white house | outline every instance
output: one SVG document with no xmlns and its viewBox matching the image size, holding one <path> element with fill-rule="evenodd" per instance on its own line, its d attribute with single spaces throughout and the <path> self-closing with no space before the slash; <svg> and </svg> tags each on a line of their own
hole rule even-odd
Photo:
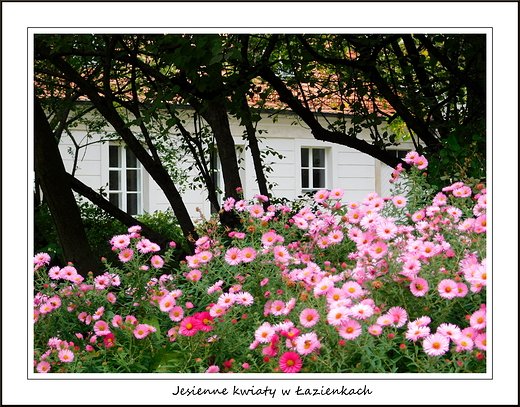
<svg viewBox="0 0 520 407">
<path fill-rule="evenodd" d="M 389 196 L 390 185 L 389 180 L 392 169 L 370 156 L 348 147 L 315 139 L 308 128 L 301 124 L 294 125 L 295 116 L 288 113 L 278 115 L 278 120 L 274 122 L 266 116 L 260 121 L 258 128 L 267 131 L 261 135 L 260 149 L 269 146 L 285 158 L 280 159 L 269 156 L 272 171 L 268 176 L 268 181 L 277 185 L 272 190 L 274 197 L 296 198 L 304 192 L 321 189 L 342 188 L 345 192 L 342 202 L 361 201 L 367 194 L 375 191 L 382 196 Z M 96 191 L 103 187 L 109 195 L 111 201 L 132 214 L 169 209 L 169 203 L 161 190 L 136 159 L 131 152 L 116 142 L 94 143 L 101 136 L 90 133 L 87 140 L 87 129 L 79 126 L 71 132 L 77 142 L 88 140 L 89 145 L 80 151 L 75 176 Z M 245 199 L 252 199 L 255 194 L 259 193 L 252 159 L 248 149 L 237 153 L 243 156 L 240 173 Z M 200 209 L 206 217 L 211 213 L 210 203 L 205 199 L 206 191 L 186 189 L 183 193 L 184 202 L 193 219 L 199 218 L 196 208 Z M 75 149 L 71 138 L 64 134 L 60 143 L 60 149 L 67 171 L 71 172 L 75 161 L 69 151 Z M 245 145 L 242 137 L 243 129 L 239 126 L 237 121 L 230 118 L 232 133 L 237 146 Z M 396 153 L 401 155 L 413 149 L 413 143 L 402 143 Z M 360 135 L 369 141 L 370 137 L 368 131 Z"/>
</svg>

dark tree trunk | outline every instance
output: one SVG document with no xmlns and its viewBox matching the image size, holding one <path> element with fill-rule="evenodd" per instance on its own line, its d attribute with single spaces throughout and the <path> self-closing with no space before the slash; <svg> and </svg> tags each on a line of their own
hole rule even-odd
<svg viewBox="0 0 520 407">
<path fill-rule="evenodd" d="M 63 251 L 66 261 L 70 261 L 82 276 L 87 277 L 89 270 L 95 275 L 100 275 L 101 271 L 89 245 L 80 215 L 58 147 L 51 128 L 47 120 L 44 112 L 37 98 L 35 98 L 34 115 L 34 136 L 35 144 L 34 153 L 35 173 L 42 189 L 56 228 L 60 245 Z"/>
<path fill-rule="evenodd" d="M 245 123 L 247 138 L 251 153 L 260 194 L 269 197 L 267 182 L 263 168 L 261 153 L 256 135 L 256 131 L 252 123 L 250 110 L 246 99 L 244 96 L 242 103 L 243 114 L 246 120 Z M 266 209 L 270 202 L 264 202 L 264 209 Z"/>
<path fill-rule="evenodd" d="M 216 142 L 218 150 L 219 158 L 222 164 L 222 173 L 225 186 L 224 191 L 226 197 L 231 197 L 238 198 L 237 188 L 242 186 L 239 174 L 239 169 L 236 155 L 235 144 L 231 132 L 226 108 L 223 100 L 215 100 L 209 102 L 207 108 L 200 112 L 202 116 L 209 124 L 213 132 Z"/>
</svg>

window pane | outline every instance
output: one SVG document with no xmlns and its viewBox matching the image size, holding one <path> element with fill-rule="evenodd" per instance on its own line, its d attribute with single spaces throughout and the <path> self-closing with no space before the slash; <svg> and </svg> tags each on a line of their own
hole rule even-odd
<svg viewBox="0 0 520 407">
<path fill-rule="evenodd" d="M 120 194 L 116 193 L 110 193 L 109 195 L 109 199 L 110 203 L 111 203 L 119 208 L 121 208 L 120 201 Z"/>
<path fill-rule="evenodd" d="M 139 191 L 139 171 L 137 170 L 127 170 L 126 173 L 126 177 L 127 191 Z"/>
<path fill-rule="evenodd" d="M 313 169 L 313 188 L 325 188 L 325 170 L 323 169 Z"/>
<path fill-rule="evenodd" d="M 138 162 L 136 157 L 132 151 L 127 147 L 125 150 L 126 150 L 126 167 L 129 168 L 138 168 Z"/>
<path fill-rule="evenodd" d="M 302 148 L 301 151 L 301 163 L 302 167 L 309 167 L 309 149 L 307 148 Z"/>
<path fill-rule="evenodd" d="M 313 167 L 321 167 L 321 168 L 325 167 L 325 150 L 323 149 L 314 149 L 312 150 L 313 160 Z"/>
<path fill-rule="evenodd" d="M 302 189 L 309 188 L 309 170 L 307 169 L 302 169 Z"/>
<path fill-rule="evenodd" d="M 138 194 L 127 194 L 127 212 L 131 215 L 136 215 L 138 212 Z"/>
<path fill-rule="evenodd" d="M 120 148 L 117 146 L 109 146 L 109 167 L 114 168 L 119 168 L 120 166 Z"/>
<path fill-rule="evenodd" d="M 120 171 L 109 171 L 109 190 L 120 190 Z"/>
</svg>

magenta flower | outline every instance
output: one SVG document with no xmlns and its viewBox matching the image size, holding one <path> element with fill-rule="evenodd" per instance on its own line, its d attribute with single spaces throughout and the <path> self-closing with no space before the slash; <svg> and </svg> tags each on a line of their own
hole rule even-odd
<svg viewBox="0 0 520 407">
<path fill-rule="evenodd" d="M 297 373 L 302 369 L 303 363 L 299 354 L 292 351 L 285 352 L 280 358 L 279 363 L 280 370 L 285 373 Z"/>
</svg>

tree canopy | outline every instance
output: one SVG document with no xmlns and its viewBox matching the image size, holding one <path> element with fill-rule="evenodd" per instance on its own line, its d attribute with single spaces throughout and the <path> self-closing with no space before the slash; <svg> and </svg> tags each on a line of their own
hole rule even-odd
<svg viewBox="0 0 520 407">
<path fill-rule="evenodd" d="M 238 119 L 253 157 L 260 193 L 269 195 L 258 138 L 257 126 L 265 110 L 275 111 L 289 110 L 308 126 L 316 139 L 344 145 L 365 153 L 393 167 L 406 164 L 388 149 L 404 140 L 412 140 L 417 150 L 428 158 L 433 183 L 455 178 L 465 181 L 485 179 L 486 129 L 486 35 L 466 34 L 214 34 L 72 35 L 35 35 L 35 92 L 48 114 L 47 118 L 57 139 L 88 112 L 95 111 L 117 132 L 164 192 L 186 236 L 197 237 L 193 224 L 183 203 L 181 193 L 164 157 L 167 142 L 175 133 L 193 159 L 207 190 L 209 200 L 216 207 L 220 207 L 208 160 L 209 151 L 217 151 L 221 161 L 225 195 L 235 197 L 241 184 L 234 143 L 229 124 L 229 116 Z M 187 130 L 182 113 L 187 106 L 193 111 L 194 121 L 204 123 L 196 130 Z M 233 227 L 234 219 L 223 216 L 222 223 Z M 371 139 L 367 141 L 360 136 L 363 129 L 368 129 Z M 78 104 L 78 100 L 88 100 L 89 104 Z"/>
</svg>

